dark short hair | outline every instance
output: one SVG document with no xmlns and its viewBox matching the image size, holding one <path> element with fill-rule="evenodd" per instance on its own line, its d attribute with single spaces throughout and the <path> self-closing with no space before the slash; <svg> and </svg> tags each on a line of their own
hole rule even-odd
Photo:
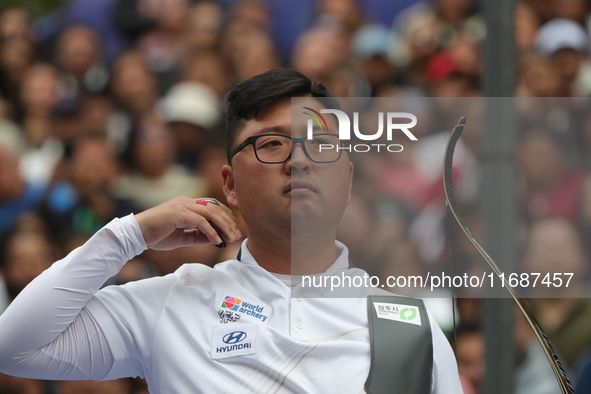
<svg viewBox="0 0 591 394">
<path fill-rule="evenodd" d="M 261 112 L 281 99 L 293 97 L 307 96 L 328 98 L 332 99 L 330 103 L 332 108 L 338 108 L 338 104 L 330 92 L 322 84 L 314 82 L 304 75 L 294 70 L 286 68 L 275 68 L 251 78 L 241 83 L 230 92 L 227 99 L 226 140 L 226 151 L 229 163 L 231 153 L 237 134 L 244 125 L 246 121 L 257 117 Z"/>
</svg>

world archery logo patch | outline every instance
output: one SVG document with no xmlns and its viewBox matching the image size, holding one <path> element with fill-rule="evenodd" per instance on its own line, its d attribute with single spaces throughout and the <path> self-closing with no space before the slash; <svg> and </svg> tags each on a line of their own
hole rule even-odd
<svg viewBox="0 0 591 394">
<path fill-rule="evenodd" d="M 242 302 L 243 301 L 239 299 L 234 297 L 226 296 L 221 305 L 221 308 L 225 308 L 234 311 L 238 311 Z"/>
<path fill-rule="evenodd" d="M 222 320 L 221 323 L 234 322 L 238 320 L 238 319 L 262 322 L 263 323 L 267 323 L 269 318 L 273 312 L 272 308 L 260 302 L 256 301 L 248 300 L 243 297 L 239 298 L 232 296 L 225 295 L 217 300 L 219 300 L 216 304 L 216 309 L 218 310 L 218 314 Z M 231 312 L 229 313 L 222 313 L 220 312 Z"/>
</svg>

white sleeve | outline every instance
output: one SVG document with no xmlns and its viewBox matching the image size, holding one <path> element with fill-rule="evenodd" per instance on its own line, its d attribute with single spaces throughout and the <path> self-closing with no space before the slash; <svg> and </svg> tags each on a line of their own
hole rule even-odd
<svg viewBox="0 0 591 394">
<path fill-rule="evenodd" d="M 87 242 L 56 263 L 29 284 L 0 316 L 0 372 L 26 378 L 72 380 L 101 379 L 108 373 L 113 363 L 113 356 L 101 327 L 86 307 L 87 303 L 106 281 L 118 272 L 124 263 L 146 249 L 146 244 L 133 214 L 121 219 L 115 219 L 100 230 Z"/>
<path fill-rule="evenodd" d="M 433 361 L 432 394 L 460 394 L 464 392 L 461 385 L 455 356 L 449 342 L 429 311 L 433 343 Z"/>
</svg>

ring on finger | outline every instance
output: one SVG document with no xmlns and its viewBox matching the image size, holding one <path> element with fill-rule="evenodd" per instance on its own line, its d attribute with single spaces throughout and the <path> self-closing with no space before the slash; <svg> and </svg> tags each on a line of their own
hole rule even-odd
<svg viewBox="0 0 591 394">
<path fill-rule="evenodd" d="M 219 204 L 216 200 L 212 199 L 197 199 L 196 202 L 198 204 L 206 206 L 209 203 L 215 204 L 215 205 L 219 206 Z"/>
</svg>

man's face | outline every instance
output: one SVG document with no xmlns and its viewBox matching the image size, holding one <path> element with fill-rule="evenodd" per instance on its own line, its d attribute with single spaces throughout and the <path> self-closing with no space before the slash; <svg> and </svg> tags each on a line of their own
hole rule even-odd
<svg viewBox="0 0 591 394">
<path fill-rule="evenodd" d="M 468 380 L 473 384 L 474 388 L 478 391 L 480 388 L 485 369 L 484 358 L 484 341 L 480 333 L 474 332 L 476 333 L 465 333 L 457 338 L 457 349 L 458 371 L 460 376 Z"/>
<path fill-rule="evenodd" d="M 283 233 L 288 236 L 300 228 L 304 231 L 321 230 L 327 235 L 334 236 L 340 219 L 349 200 L 353 167 L 345 151 L 339 160 L 332 163 L 314 163 L 304 153 L 300 143 L 293 148 L 290 159 L 280 164 L 263 164 L 256 158 L 253 145 L 247 146 L 232 158 L 232 167 L 225 166 L 223 172 L 225 183 L 225 192 L 229 205 L 240 210 L 246 222 L 250 238 L 255 234 L 276 234 Z M 275 133 L 284 134 L 296 137 L 305 137 L 308 117 L 299 111 L 294 111 L 295 117 L 292 126 L 291 100 L 287 98 L 280 101 L 261 113 L 258 118 L 249 120 L 238 134 L 234 145 L 234 149 L 248 137 L 260 134 Z M 316 108 L 322 107 L 318 102 L 311 97 L 305 106 Z M 336 121 L 330 119 L 335 124 L 329 125 L 332 130 L 337 129 Z"/>
</svg>

